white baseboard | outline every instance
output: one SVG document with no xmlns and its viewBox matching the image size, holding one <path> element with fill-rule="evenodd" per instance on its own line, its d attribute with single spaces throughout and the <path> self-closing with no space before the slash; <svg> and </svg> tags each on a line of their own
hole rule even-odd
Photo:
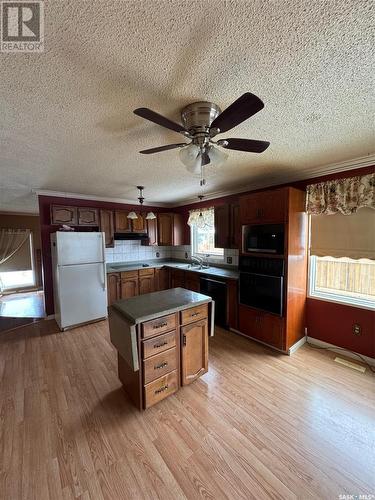
<svg viewBox="0 0 375 500">
<path fill-rule="evenodd" d="M 297 351 L 300 347 L 306 343 L 306 336 L 303 337 L 288 349 L 288 355 L 290 355 Z"/>
<path fill-rule="evenodd" d="M 48 316 L 47 316 L 43 319 L 46 320 L 50 320 L 55 319 L 55 314 L 53 314 Z"/>
<path fill-rule="evenodd" d="M 308 336 L 306 339 L 307 342 L 317 346 L 318 347 L 323 347 L 328 348 L 333 351 L 346 356 L 347 357 L 354 359 L 360 362 L 361 358 L 365 361 L 371 366 L 375 366 L 375 359 L 358 353 L 358 355 L 345 349 L 323 341 Z"/>
</svg>

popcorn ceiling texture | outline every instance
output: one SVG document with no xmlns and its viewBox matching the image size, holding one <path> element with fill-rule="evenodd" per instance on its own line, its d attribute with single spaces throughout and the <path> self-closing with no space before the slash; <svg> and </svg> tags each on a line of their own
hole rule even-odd
<svg viewBox="0 0 375 500">
<path fill-rule="evenodd" d="M 131 113 L 136 107 L 147 106 L 177 121 L 181 107 L 197 100 L 212 100 L 224 109 L 245 91 L 252 91 L 265 101 L 265 109 L 226 136 L 269 140 L 272 146 L 261 156 L 232 151 L 224 167 L 208 172 L 208 191 L 235 189 L 260 179 L 273 183 L 306 172 L 317 166 L 367 155 L 374 152 L 374 60 L 375 40 L 373 23 L 375 3 L 371 0 L 253 0 L 172 0 L 45 0 L 45 54 L 0 54 L 0 92 L 1 112 L 0 135 L 0 210 L 36 211 L 36 199 L 29 193 L 32 188 L 136 199 L 136 184 L 145 184 L 147 201 L 170 203 L 190 198 L 197 193 L 198 179 L 186 172 L 174 150 L 147 157 L 137 154 L 140 149 L 182 141 L 180 135 L 147 122 Z"/>
</svg>

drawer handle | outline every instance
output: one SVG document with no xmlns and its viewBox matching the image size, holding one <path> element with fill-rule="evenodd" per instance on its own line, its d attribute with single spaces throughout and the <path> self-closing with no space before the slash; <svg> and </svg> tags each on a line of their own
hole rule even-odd
<svg viewBox="0 0 375 500">
<path fill-rule="evenodd" d="M 154 324 L 153 329 L 157 329 L 162 328 L 169 325 L 168 324 L 167 322 L 166 322 L 164 322 L 157 325 L 155 325 Z"/>
<path fill-rule="evenodd" d="M 191 316 L 192 317 L 200 316 L 198 315 L 201 313 L 198 312 L 194 312 L 196 313 L 192 313 Z"/>
<path fill-rule="evenodd" d="M 154 370 L 161 369 L 167 366 L 168 366 L 168 362 L 164 362 L 162 363 L 154 366 Z"/>
<path fill-rule="evenodd" d="M 164 386 L 159 389 L 155 390 L 154 393 L 157 394 L 161 393 L 168 389 L 168 384 Z"/>
<path fill-rule="evenodd" d="M 165 341 L 163 342 L 158 344 L 154 344 L 153 347 L 154 348 L 158 348 L 162 347 L 169 344 L 167 343 L 169 342 Z"/>
</svg>

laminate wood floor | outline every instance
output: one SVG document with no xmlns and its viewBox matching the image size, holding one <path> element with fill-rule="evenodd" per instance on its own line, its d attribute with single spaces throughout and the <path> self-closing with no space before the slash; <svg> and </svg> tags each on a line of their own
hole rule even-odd
<svg viewBox="0 0 375 500">
<path fill-rule="evenodd" d="M 109 499 L 240 499 L 333 499 L 343 495 L 375 494 L 374 413 L 374 377 L 367 372 L 362 374 L 333 362 L 334 354 L 304 346 L 291 357 L 280 355 L 239 336 L 219 329 L 210 343 L 210 371 L 198 381 L 142 414 L 134 409 L 126 399 L 117 376 L 116 354 L 109 341 L 107 322 L 101 322 L 59 334 L 54 321 L 43 321 L 0 337 L 0 498 L 8 500 Z"/>
</svg>

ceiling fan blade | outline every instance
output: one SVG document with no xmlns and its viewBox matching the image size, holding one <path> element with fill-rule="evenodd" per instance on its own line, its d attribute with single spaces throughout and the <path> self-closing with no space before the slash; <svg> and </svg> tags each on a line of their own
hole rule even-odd
<svg viewBox="0 0 375 500">
<path fill-rule="evenodd" d="M 201 165 L 204 166 L 209 164 L 210 162 L 210 158 L 207 152 L 203 152 L 202 154 L 201 152 Z"/>
<path fill-rule="evenodd" d="M 255 95 L 251 93 L 245 93 L 221 113 L 211 124 L 211 129 L 216 128 L 220 130 L 220 133 L 228 131 L 249 118 L 258 112 L 264 107 L 264 103 Z"/>
<path fill-rule="evenodd" d="M 137 115 L 148 120 L 161 126 L 180 133 L 187 133 L 186 129 L 181 125 L 172 121 L 165 117 L 147 108 L 137 108 L 133 113 Z"/>
<path fill-rule="evenodd" d="M 163 146 L 140 151 L 140 153 L 145 154 L 151 154 L 160 152 L 173 149 L 180 148 L 188 145 L 188 143 L 180 143 L 176 144 L 172 144 Z"/>
<path fill-rule="evenodd" d="M 261 153 L 265 151 L 269 147 L 270 143 L 266 141 L 255 140 L 235 138 L 230 138 L 228 139 L 224 139 L 217 142 L 218 145 L 223 147 L 227 149 L 249 152 L 257 153 Z"/>
</svg>

